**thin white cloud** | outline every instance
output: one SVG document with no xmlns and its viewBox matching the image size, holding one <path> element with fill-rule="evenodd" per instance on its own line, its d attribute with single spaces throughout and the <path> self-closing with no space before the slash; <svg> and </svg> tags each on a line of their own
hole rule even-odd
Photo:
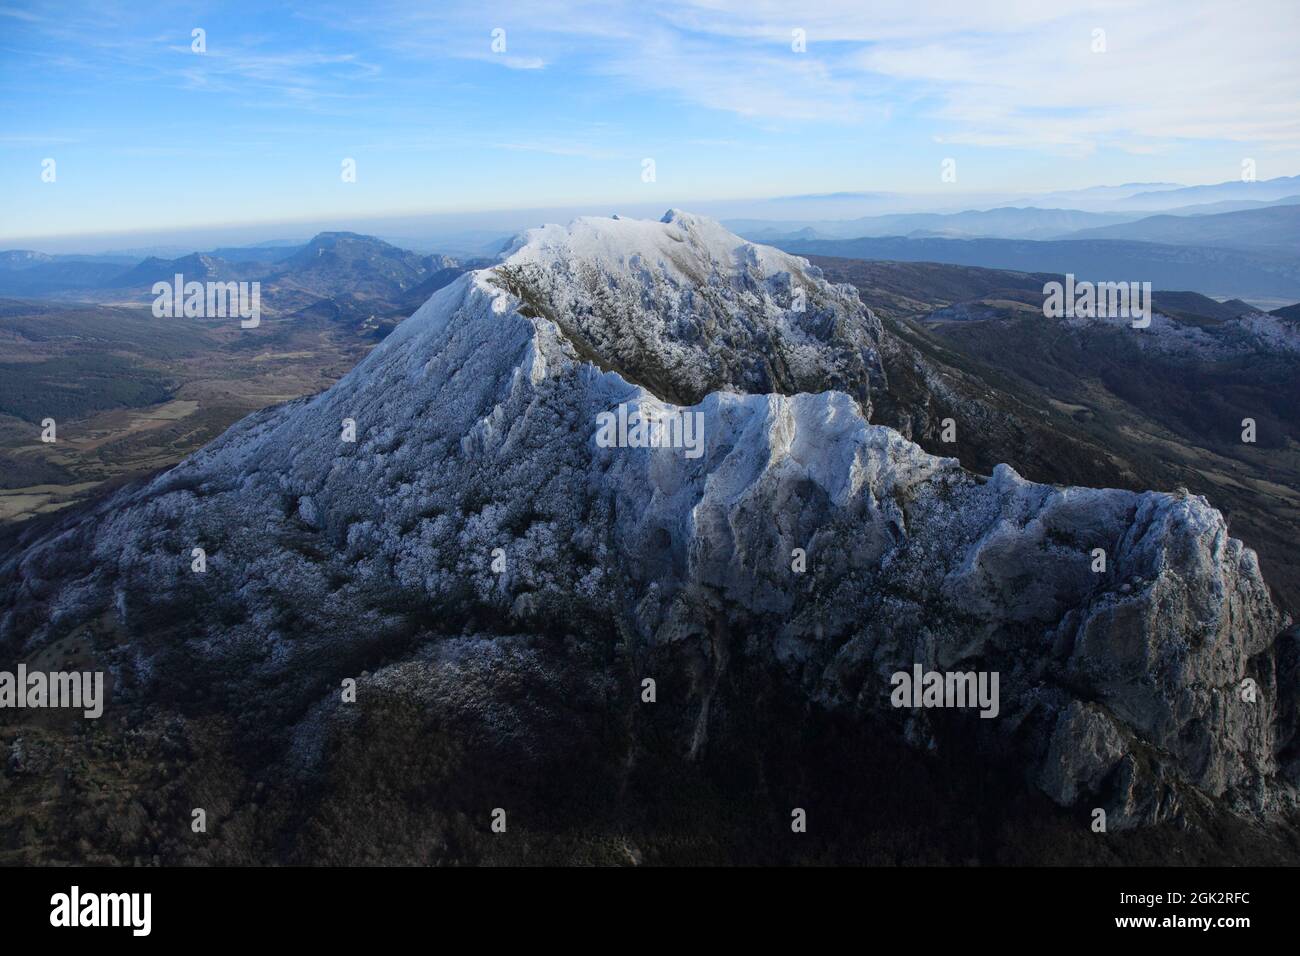
<svg viewBox="0 0 1300 956">
<path fill-rule="evenodd" d="M 491 62 L 509 70 L 554 72 L 589 78 L 597 94 L 649 94 L 746 118 L 760 131 L 796 131 L 800 124 L 925 123 L 939 143 L 1021 148 L 1083 156 L 1102 148 L 1149 154 L 1186 140 L 1229 141 L 1251 149 L 1300 149 L 1300 60 L 1293 48 L 1300 31 L 1300 1 L 1265 0 L 1237 6 L 1217 0 L 927 0 L 812 0 L 796 6 L 780 0 L 541 0 L 484 7 L 481 1 L 337 3 L 328 0 L 297 15 L 320 26 L 321 48 L 285 51 L 272 37 L 210 38 L 206 56 L 189 55 L 185 29 L 169 38 L 98 29 L 89 13 L 44 22 L 35 28 L 76 47 L 89 45 L 96 55 L 53 65 L 93 77 L 129 67 L 135 76 L 173 79 L 212 94 L 241 94 L 265 109 L 284 106 L 326 113 L 381 101 L 379 58 L 347 52 L 348 32 L 412 65 L 433 59 Z M 493 30 L 505 30 L 506 51 L 492 53 Z M 1105 30 L 1106 52 L 1092 52 L 1093 30 Z M 806 53 L 791 48 L 795 29 L 806 38 Z M 31 21 L 25 11 L 0 6 L 0 14 Z M 627 100 L 627 123 L 635 123 L 635 100 Z"/>
<path fill-rule="evenodd" d="M 7 17 L 33 23 L 41 22 L 42 18 L 28 11 L 5 6 L 0 6 L 0 17 Z"/>
<path fill-rule="evenodd" d="M 1207 139 L 1300 144 L 1300 65 L 1289 49 L 1300 22 L 1300 8 L 1292 3 L 1258 3 L 1246 17 L 1235 8 L 1201 3 L 1156 3 L 1129 10 L 1075 11 L 1033 29 L 999 34 L 952 34 L 869 46 L 857 59 L 865 70 L 919 84 L 939 103 L 931 115 L 950 127 L 948 141 L 1021 145 L 1103 145 L 1139 149 L 1150 143 L 1180 139 Z M 1094 39 L 1104 43 L 1104 52 L 1093 51 Z"/>
<path fill-rule="evenodd" d="M 1300 4 L 1293 0 L 1256 0 L 1247 6 L 1207 0 L 1155 0 L 1138 4 L 1116 0 L 948 0 L 920 3 L 910 0 L 815 0 L 795 8 L 783 0 L 657 0 L 656 4 L 536 2 L 503 6 L 486 13 L 476 3 L 414 8 L 401 4 L 374 8 L 368 26 L 409 49 L 441 48 L 456 56 L 487 47 L 490 28 L 506 28 L 513 49 L 526 47 L 544 61 L 618 79 L 630 88 L 671 95 L 687 103 L 759 120 L 855 123 L 867 116 L 926 119 L 941 128 L 945 142 L 1088 152 L 1102 146 L 1141 152 L 1179 139 L 1210 139 L 1300 147 L 1300 63 L 1293 45 L 1300 32 Z M 805 31 L 806 53 L 791 50 L 794 29 Z M 1094 30 L 1105 30 L 1106 52 L 1093 53 Z"/>
</svg>

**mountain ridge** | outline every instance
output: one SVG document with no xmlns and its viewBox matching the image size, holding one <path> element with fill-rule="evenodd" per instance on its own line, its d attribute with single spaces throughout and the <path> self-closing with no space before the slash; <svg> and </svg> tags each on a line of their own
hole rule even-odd
<svg viewBox="0 0 1300 956">
<path fill-rule="evenodd" d="M 236 702 L 241 721 L 297 776 L 336 781 L 328 744 L 352 719 L 331 687 L 365 669 L 365 693 L 426 709 L 510 766 L 541 774 L 564 758 L 570 736 L 591 741 L 604 780 L 627 751 L 695 762 L 745 745 L 743 713 L 790 695 L 888 734 L 920 753 L 975 739 L 1059 807 L 1104 805 L 1116 830 L 1200 818 L 1216 799 L 1253 814 L 1293 798 L 1277 756 L 1293 731 L 1280 709 L 1275 640 L 1289 622 L 1271 601 L 1255 558 L 1202 497 L 1035 485 L 1002 464 L 986 479 L 868 419 L 889 384 L 880 367 L 883 328 L 852 287 L 827 283 L 805 260 L 740 240 L 709 220 L 672 210 L 659 223 L 589 218 L 525 233 L 495 266 L 462 275 L 442 288 L 328 391 L 250 416 L 184 463 L 0 554 L 0 649 L 31 652 L 87 627 L 127 701 L 167 700 L 198 714 L 212 701 Z M 913 664 L 1002 673 L 1002 719 L 991 721 L 889 707 L 888 675 Z M 595 417 L 623 404 L 700 416 L 707 450 L 697 462 L 670 447 L 601 447 L 593 439 Z M 621 717 L 650 673 L 677 703 L 640 719 Z M 1234 703 L 1236 683 L 1249 674 L 1264 690 L 1259 708 Z M 206 547 L 208 571 L 191 572 L 191 548 Z M 806 576 L 790 565 L 796 548 L 811 557 Z M 1106 574 L 1090 570 L 1098 546 L 1109 556 Z M 339 435 L 354 420 L 356 442 Z"/>
<path fill-rule="evenodd" d="M 1028 272 L 1067 274 L 1091 281 L 1149 281 L 1156 288 L 1193 290 L 1207 295 L 1253 299 L 1269 298 L 1290 299 L 1300 297 L 1300 259 L 1271 250 L 1255 251 L 1113 239 L 1038 240 L 866 237 L 860 239 L 781 241 L 776 246 L 796 254 L 951 264 Z"/>
<path fill-rule="evenodd" d="M 1069 239 L 1118 239 L 1200 246 L 1221 246 L 1235 248 L 1292 251 L 1300 248 L 1300 204 L 1284 204 L 1259 208 L 1193 216 L 1157 215 L 1126 223 L 1082 229 L 1070 234 Z"/>
</svg>

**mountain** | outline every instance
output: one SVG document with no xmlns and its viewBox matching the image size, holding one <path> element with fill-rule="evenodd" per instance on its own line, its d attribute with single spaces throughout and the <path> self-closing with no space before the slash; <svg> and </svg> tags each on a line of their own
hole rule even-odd
<svg viewBox="0 0 1300 956">
<path fill-rule="evenodd" d="M 0 296 L 43 296 L 57 291 L 99 288 L 123 271 L 134 260 L 126 257 L 116 256 L 49 255 L 31 250 L 0 250 Z"/>
<path fill-rule="evenodd" d="M 0 252 L 0 270 L 9 271 L 27 269 L 40 265 L 47 264 L 55 261 L 55 257 L 50 255 L 31 250 L 8 250 Z"/>
<path fill-rule="evenodd" d="M 824 239 L 833 237 L 810 226 L 795 229 L 793 224 L 767 220 L 736 220 L 722 223 L 745 238 L 757 242 L 770 243 L 778 241 L 808 239 Z"/>
<path fill-rule="evenodd" d="M 355 303 L 337 310 L 350 321 L 409 307 L 411 291 L 431 280 L 434 275 L 459 268 L 455 260 L 436 254 L 418 254 L 369 236 L 343 232 L 325 232 L 304 244 L 282 244 L 224 248 L 208 253 L 196 252 L 175 258 L 151 256 L 139 261 L 120 257 L 51 256 L 19 250 L 0 253 L 0 295 L 46 295 L 133 292 L 143 302 L 150 298 L 152 285 L 158 281 L 172 281 L 179 272 L 189 281 L 261 281 L 263 303 L 271 312 L 292 313 L 326 300 Z"/>
<path fill-rule="evenodd" d="M 1117 239 L 1169 244 L 1259 249 L 1294 255 L 1300 248 L 1300 204 L 1284 204 L 1246 210 L 1194 216 L 1170 215 L 1154 216 L 1131 222 L 1083 229 L 1071 234 L 1068 238 L 1081 240 L 1102 239 Z"/>
<path fill-rule="evenodd" d="M 970 210 L 954 213 L 918 213 L 872 216 L 846 220 L 783 223 L 771 220 L 729 220 L 723 224 L 751 240 L 840 239 L 881 236 L 923 236 L 987 237 L 1030 239 L 1054 238 L 1079 229 L 1128 221 L 1135 217 L 1131 214 L 1098 213 L 1067 209 L 999 207 L 987 210 Z"/>
<path fill-rule="evenodd" d="M 382 335 L 435 291 L 466 270 L 455 260 L 442 255 L 414 253 L 373 237 L 343 232 L 326 232 L 303 244 L 267 244 L 249 247 L 231 247 L 208 253 L 196 252 L 172 259 L 153 256 L 129 265 L 120 259 L 82 261 L 80 257 L 51 257 L 18 251 L 0 254 L 0 294 L 76 298 L 99 297 L 116 302 L 124 298 L 144 304 L 151 301 L 154 282 L 172 282 L 178 273 L 188 281 L 244 281 L 260 283 L 260 305 L 270 320 L 289 318 L 345 327 L 367 339 Z"/>
<path fill-rule="evenodd" d="M 467 266 L 461 264 L 455 260 L 444 257 L 436 257 L 443 263 L 421 281 L 403 292 L 400 301 L 412 310 L 417 309 L 433 294 L 452 282 L 467 270 Z M 474 260 L 481 264 L 485 264 L 480 260 Z"/>
<path fill-rule="evenodd" d="M 1228 518 L 1231 528 L 1258 550 L 1266 578 L 1288 611 L 1300 610 L 1300 564 L 1294 544 L 1300 528 L 1300 325 L 1237 301 L 1219 302 L 1194 292 L 1156 290 L 1151 328 L 1138 332 L 1115 320 L 1051 319 L 1043 314 L 1043 284 L 1062 277 L 923 263 L 873 262 L 816 258 L 830 279 L 852 283 L 885 323 L 884 370 L 899 407 L 889 422 L 929 451 L 957 455 L 965 466 L 984 472 L 1004 461 L 1032 480 L 1131 488 L 1185 488 L 1208 497 Z M 942 443 L 940 423 L 946 418 L 977 425 L 959 429 L 956 443 Z M 1250 417 L 1257 425 L 1256 443 L 1241 442 L 1242 421 Z"/>
<path fill-rule="evenodd" d="M 1247 182 L 1239 180 L 1231 180 L 1215 184 L 1138 192 L 1118 201 L 1116 207 L 1126 209 L 1164 209 L 1196 203 L 1205 203 L 1236 200 L 1272 201 L 1300 194 L 1300 175 Z"/>
<path fill-rule="evenodd" d="M 455 259 L 435 254 L 421 254 L 402 249 L 374 237 L 342 232 L 321 233 L 288 257 L 272 265 L 270 273 L 263 280 L 263 297 L 272 309 L 301 318 L 321 318 L 371 334 L 384 334 L 403 316 L 465 270 Z"/>
<path fill-rule="evenodd" d="M 794 253 L 821 256 L 955 264 L 1024 272 L 1067 273 L 1092 281 L 1148 281 L 1158 288 L 1190 289 L 1210 296 L 1290 299 L 1300 297 L 1300 260 L 1293 253 L 1284 255 L 1270 250 L 1252 251 L 1113 239 L 1037 241 L 1027 240 L 914 238 L 887 237 L 840 240 L 800 240 L 779 242 L 778 247 Z"/>
<path fill-rule="evenodd" d="M 1149 214 L 1143 211 L 1105 212 L 1026 205 L 957 212 L 902 213 L 846 219 L 818 220 L 729 219 L 723 224 L 752 241 L 775 242 L 809 239 L 844 239 L 860 237 L 902 236 L 912 238 L 937 237 L 972 238 L 1049 239 L 1083 238 L 1079 231 L 1134 222 Z M 1169 209 L 1166 216 L 1192 216 L 1263 208 L 1275 205 L 1300 203 L 1300 196 L 1289 196 L 1275 200 L 1235 200 L 1196 204 Z M 1095 193 L 1085 190 L 1079 196 L 1091 196 Z"/>
<path fill-rule="evenodd" d="M 1256 557 L 1198 495 L 1034 484 L 1003 464 L 984 477 L 912 443 L 896 428 L 934 380 L 892 381 L 888 357 L 903 350 L 851 285 L 834 285 L 804 259 L 742 241 L 712 221 L 671 210 L 660 222 L 587 218 L 522 234 L 497 263 L 446 284 L 330 390 L 252 415 L 183 464 L 94 504 L 23 526 L 0 553 L 0 653 L 6 662 L 75 652 L 112 673 L 114 696 L 102 740 L 80 763 L 62 758 L 75 742 L 32 729 L 19 764 L 70 767 L 57 791 L 31 773 L 11 784 L 5 827 L 29 827 L 40 850 L 57 859 L 127 859 L 143 851 L 169 861 L 535 862 L 702 859 L 865 860 L 1139 859 L 1151 851 L 1141 832 L 1158 827 L 1169 853 L 1222 859 L 1258 846 L 1257 858 L 1286 859 L 1294 798 L 1295 660 Z M 892 687 L 914 668 L 999 676 L 999 698 L 983 712 L 895 704 Z M 610 425 L 629 406 L 663 416 L 653 447 Z M 828 831 L 807 843 L 774 842 L 805 804 Z M 221 840 L 192 840 L 189 809 L 200 799 L 219 822 Z M 503 807 L 528 841 L 502 841 L 480 822 Z M 1094 806 L 1109 815 L 1105 841 L 1089 831 Z M 118 783 L 109 795 L 88 784 L 112 767 Z M 1261 689 L 1257 704 L 1237 694 L 1247 676 Z"/>
<path fill-rule="evenodd" d="M 224 259 L 200 253 L 195 253 L 175 259 L 148 258 L 132 268 L 120 273 L 105 285 L 108 289 L 151 289 L 155 282 L 173 283 L 177 274 L 183 275 L 186 282 L 230 281 L 246 277 L 244 271 Z"/>
<path fill-rule="evenodd" d="M 1281 205 L 1294 205 L 1300 203 L 1300 195 L 1291 195 L 1271 200 L 1228 200 L 1182 206 L 1167 210 L 1164 214 L 1176 216 L 1209 215 L 1213 214 L 1258 209 Z M 1118 214 L 1131 221 L 1141 214 Z"/>
<path fill-rule="evenodd" d="M 1165 316 L 1197 324 L 1215 323 L 1220 324 L 1236 322 L 1264 314 L 1261 310 L 1239 299 L 1219 301 L 1195 292 L 1161 290 L 1153 294 L 1154 309 Z"/>
<path fill-rule="evenodd" d="M 1102 186 L 1019 196 L 1004 204 L 1062 208 L 1115 213 L 1140 213 L 1173 212 L 1181 207 L 1221 202 L 1252 201 L 1269 202 L 1300 194 L 1300 175 L 1247 182 L 1238 179 L 1212 184 L 1193 186 L 1175 183 L 1131 183 L 1114 186 Z"/>
<path fill-rule="evenodd" d="M 72 264 L 122 266 L 132 264 L 136 261 L 135 257 L 120 255 L 95 255 L 73 254 L 51 255 L 31 250 L 9 250 L 0 252 L 0 272 L 21 271 L 54 264 Z"/>
<path fill-rule="evenodd" d="M 1055 237 L 1064 232 L 1103 222 L 1114 222 L 1124 217 L 1115 214 L 1093 213 L 1067 209 L 1046 209 L 1031 207 L 1004 207 L 983 211 L 970 211 L 933 217 L 929 222 L 921 218 L 901 217 L 898 224 L 905 233 L 922 233 L 939 236 L 984 236 L 1031 239 Z M 893 224 L 879 223 L 876 228 L 885 227 L 885 231 L 873 233 L 879 235 L 900 234 L 888 228 Z M 873 235 L 871 231 L 861 235 Z"/>
<path fill-rule="evenodd" d="M 1115 185 L 1103 185 L 1071 190 L 1057 191 L 1037 197 L 1037 201 L 1073 208 L 1077 204 L 1090 204 L 1129 199 L 1138 194 L 1167 193 L 1186 188 L 1184 184 L 1168 182 L 1138 183 L 1137 182 Z"/>
<path fill-rule="evenodd" d="M 404 291 L 427 277 L 430 273 L 454 264 L 451 260 L 435 255 L 422 255 L 399 248 L 376 238 L 345 232 L 326 232 L 316 236 L 303 247 L 278 264 L 274 277 L 282 283 L 289 283 L 317 294 L 325 294 L 346 291 L 353 294 L 386 297 Z"/>
<path fill-rule="evenodd" d="M 209 251 L 207 255 L 238 263 L 277 263 L 292 256 L 303 247 L 300 243 L 284 242 L 286 243 L 261 244 L 250 246 L 220 247 Z"/>
</svg>

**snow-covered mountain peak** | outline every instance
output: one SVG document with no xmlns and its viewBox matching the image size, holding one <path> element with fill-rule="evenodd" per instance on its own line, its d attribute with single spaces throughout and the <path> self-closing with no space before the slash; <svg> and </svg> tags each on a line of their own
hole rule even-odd
<svg viewBox="0 0 1300 956">
<path fill-rule="evenodd" d="M 551 266 L 561 261 L 580 260 L 593 267 L 611 271 L 661 268 L 670 273 L 689 272 L 692 279 L 702 267 L 724 276 L 755 273 L 766 279 L 785 273 L 821 275 L 805 260 L 770 247 L 754 244 L 730 232 L 715 220 L 673 209 L 658 221 L 617 217 L 578 217 L 567 226 L 549 224 L 519 234 L 501 255 L 507 265 L 519 266 L 530 263 Z"/>
<path fill-rule="evenodd" d="M 470 664 L 484 675 L 461 694 L 434 702 L 464 733 L 545 755 L 594 714 L 568 713 L 569 701 L 597 700 L 624 711 L 630 677 L 653 673 L 678 696 L 654 738 L 693 757 L 730 732 L 723 716 L 749 685 L 849 715 L 923 748 L 940 746 L 948 719 L 890 705 L 889 675 L 916 665 L 1001 674 L 1000 719 L 965 724 L 1058 804 L 1106 805 L 1115 824 L 1167 820 L 1178 808 L 1170 788 L 1234 793 L 1258 806 L 1274 798 L 1280 743 L 1291 731 L 1277 711 L 1236 705 L 1235 688 L 1249 672 L 1274 700 L 1273 641 L 1287 621 L 1271 601 L 1255 558 L 1204 499 L 1029 483 L 1002 465 L 986 480 L 868 420 L 872 392 L 882 385 L 879 323 L 851 288 L 830 285 L 800 259 L 742 241 L 711 221 L 673 211 L 660 222 L 590 218 L 529 231 L 498 265 L 463 276 L 434 295 L 348 375 L 322 394 L 254 414 L 174 469 L 58 523 L 0 558 L 0 647 L 35 652 L 84 627 L 106 627 L 116 693 L 148 700 L 172 687 L 202 688 L 208 700 L 228 700 L 260 728 L 302 720 L 298 735 L 319 740 L 329 719 L 347 720 L 334 691 L 343 677 L 417 662 L 445 687 Z M 682 442 L 600 441 L 601 420 L 646 405 L 680 422 Z M 726 672 L 745 671 L 758 682 L 724 680 Z M 193 571 L 194 548 L 204 551 L 205 571 Z"/>
<path fill-rule="evenodd" d="M 838 389 L 849 391 L 866 412 L 872 383 L 882 382 L 878 351 L 881 327 L 850 286 L 832 286 L 804 259 L 741 239 L 711 219 L 672 210 L 659 221 L 583 216 L 566 226 L 548 225 L 522 233 L 503 254 L 503 261 L 476 279 L 509 293 L 520 314 L 551 322 L 580 356 L 646 387 L 662 399 L 692 405 L 712 391 L 790 394 Z"/>
</svg>

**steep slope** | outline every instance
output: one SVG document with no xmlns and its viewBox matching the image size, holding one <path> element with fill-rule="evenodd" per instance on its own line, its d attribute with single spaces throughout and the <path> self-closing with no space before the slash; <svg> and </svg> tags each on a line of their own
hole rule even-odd
<svg viewBox="0 0 1300 956">
<path fill-rule="evenodd" d="M 363 808 L 340 796 L 340 755 L 375 711 L 339 701 L 340 680 L 359 676 L 363 698 L 415 714 L 480 774 L 460 781 L 474 793 L 503 773 L 623 789 L 639 760 L 710 761 L 764 749 L 747 716 L 765 708 L 809 727 L 833 714 L 925 753 L 977 752 L 1006 784 L 1070 808 L 1106 807 L 1114 828 L 1281 812 L 1294 798 L 1285 760 L 1294 722 L 1290 666 L 1276 638 L 1288 622 L 1272 603 L 1255 558 L 1202 497 L 1033 485 L 1003 465 L 983 479 L 867 420 L 885 389 L 880 325 L 851 287 L 829 285 L 803 260 L 744 242 L 710 221 L 671 211 L 661 223 L 591 219 L 526 233 L 494 268 L 466 274 L 437 293 L 329 391 L 250 417 L 179 467 L 33 536 L 0 557 L 0 644 L 7 660 L 36 655 L 76 634 L 111 666 L 116 700 L 232 714 L 265 779 L 329 779 L 339 804 L 284 822 L 275 845 Z M 997 716 L 891 706 L 891 674 L 923 668 L 999 673 Z M 623 405 L 690 417 L 701 447 L 603 447 L 598 417 Z M 640 717 L 646 677 L 661 687 L 662 702 Z M 414 785 L 438 793 L 442 778 L 426 767 Z M 192 548 L 206 549 L 207 571 L 192 572 Z M 1248 676 L 1261 690 L 1249 703 L 1237 691 Z"/>
</svg>

